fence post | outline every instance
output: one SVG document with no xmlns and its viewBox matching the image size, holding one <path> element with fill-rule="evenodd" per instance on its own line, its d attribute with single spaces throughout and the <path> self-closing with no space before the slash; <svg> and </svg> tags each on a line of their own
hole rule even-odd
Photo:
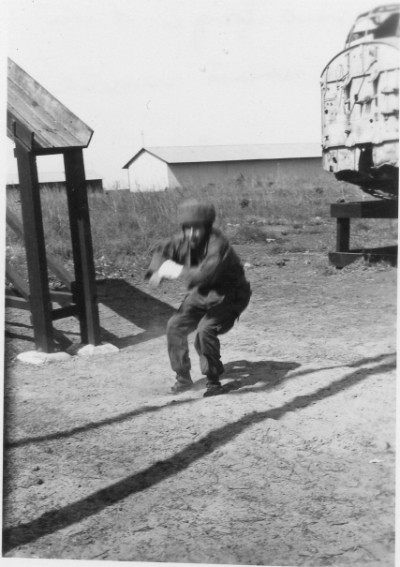
<svg viewBox="0 0 400 567">
<path fill-rule="evenodd" d="M 66 187 L 73 254 L 75 270 L 75 296 L 78 307 L 82 342 L 89 344 L 96 345 L 100 344 L 100 328 L 95 277 L 95 273 L 90 225 L 89 209 L 83 158 L 83 153 L 81 149 L 64 151 L 64 159 L 66 182 Z"/>
<path fill-rule="evenodd" d="M 52 308 L 50 298 L 44 234 L 36 160 L 35 155 L 20 144 L 16 142 L 15 154 L 17 161 L 20 189 L 21 204 L 29 281 L 30 297 L 35 299 L 30 301 L 35 342 L 37 350 L 50 353 L 54 351 L 53 330 L 51 312 Z"/>
</svg>

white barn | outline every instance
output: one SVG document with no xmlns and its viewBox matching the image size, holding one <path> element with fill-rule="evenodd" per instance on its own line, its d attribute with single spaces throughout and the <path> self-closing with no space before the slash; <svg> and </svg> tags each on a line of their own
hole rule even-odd
<svg viewBox="0 0 400 567">
<path fill-rule="evenodd" d="M 286 144 L 239 145 L 211 146 L 182 146 L 160 147 L 144 147 L 139 151 L 122 167 L 128 171 L 129 190 L 134 191 L 157 191 L 181 187 L 205 187 L 211 184 L 215 185 L 243 181 L 282 180 L 286 177 L 292 179 L 298 177 L 308 177 L 315 174 L 322 175 L 322 152 L 320 143 L 292 143 Z"/>
</svg>

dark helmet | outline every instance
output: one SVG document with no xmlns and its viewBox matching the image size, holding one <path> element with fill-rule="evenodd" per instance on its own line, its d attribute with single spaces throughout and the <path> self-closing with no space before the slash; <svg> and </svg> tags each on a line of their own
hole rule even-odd
<svg viewBox="0 0 400 567">
<path fill-rule="evenodd" d="M 198 224 L 211 225 L 214 223 L 216 216 L 216 212 L 214 206 L 208 203 L 202 203 L 194 199 L 189 199 L 180 204 L 178 208 L 178 221 L 180 225 L 189 225 Z"/>
</svg>

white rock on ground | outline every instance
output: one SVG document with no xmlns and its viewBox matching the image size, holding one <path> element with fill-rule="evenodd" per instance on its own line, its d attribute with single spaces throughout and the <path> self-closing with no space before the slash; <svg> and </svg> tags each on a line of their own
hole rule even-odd
<svg viewBox="0 0 400 567">
<path fill-rule="evenodd" d="M 17 355 L 17 359 L 25 363 L 30 364 L 39 365 L 47 363 L 56 362 L 67 360 L 71 358 L 69 354 L 65 352 L 47 353 L 42 352 L 38 351 L 27 351 Z"/>
<path fill-rule="evenodd" d="M 119 352 L 119 348 L 109 343 L 105 343 L 97 346 L 91 345 L 85 345 L 76 352 L 80 356 L 95 356 L 99 355 L 110 354 Z"/>
</svg>

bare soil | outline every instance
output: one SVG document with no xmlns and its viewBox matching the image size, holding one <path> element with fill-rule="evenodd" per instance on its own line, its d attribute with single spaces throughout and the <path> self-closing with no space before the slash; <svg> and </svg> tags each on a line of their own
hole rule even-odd
<svg viewBox="0 0 400 567">
<path fill-rule="evenodd" d="M 192 349 L 194 390 L 175 397 L 168 391 L 174 380 L 166 354 L 165 323 L 184 295 L 183 287 L 170 283 L 155 291 L 146 287 L 141 273 L 110 278 L 98 284 L 103 339 L 121 348 L 117 354 L 90 357 L 72 356 L 68 361 L 35 366 L 16 361 L 17 352 L 34 349 L 28 313 L 8 309 L 6 345 L 3 553 L 6 557 L 25 557 L 228 564 L 394 566 L 396 270 L 386 265 L 366 266 L 358 263 L 339 271 L 329 266 L 326 254 L 269 255 L 265 244 L 236 247 L 246 265 L 253 292 L 251 303 L 233 330 L 221 338 L 227 394 L 203 399 L 204 383 L 195 353 Z M 72 318 L 57 322 L 60 349 L 79 341 L 79 328 Z"/>
</svg>

